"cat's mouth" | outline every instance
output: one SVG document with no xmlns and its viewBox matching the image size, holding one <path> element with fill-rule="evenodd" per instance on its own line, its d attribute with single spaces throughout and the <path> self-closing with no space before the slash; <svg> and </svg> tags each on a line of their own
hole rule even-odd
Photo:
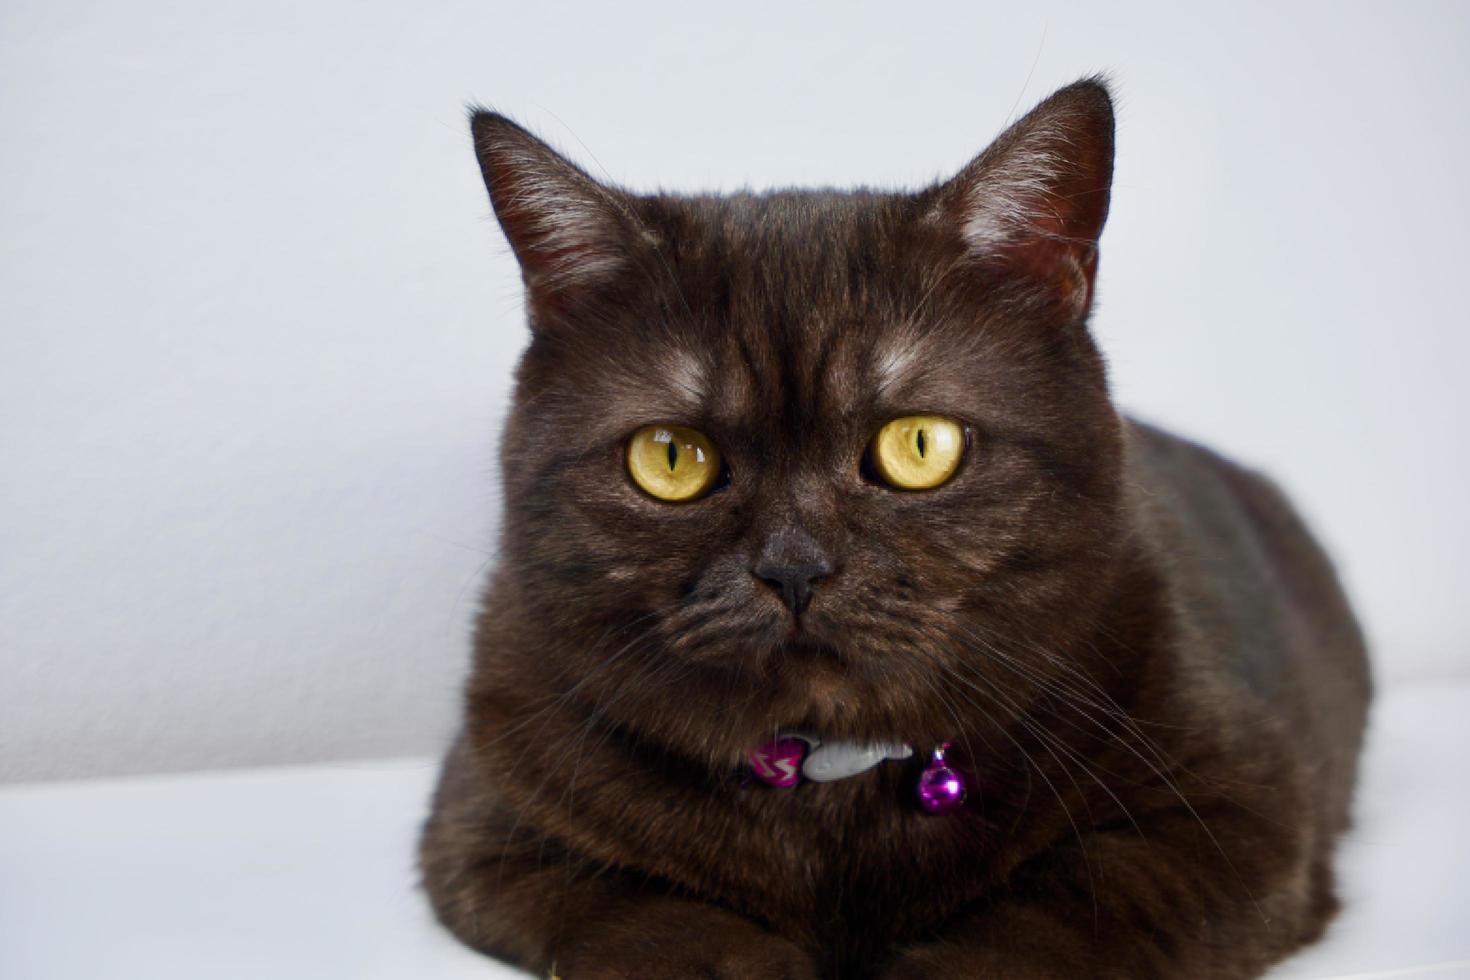
<svg viewBox="0 0 1470 980">
<path fill-rule="evenodd" d="M 847 658 L 839 646 L 816 637 L 810 631 L 794 632 L 780 647 L 777 655 L 780 659 L 794 662 L 813 661 L 834 666 L 842 666 L 847 662 Z"/>
</svg>

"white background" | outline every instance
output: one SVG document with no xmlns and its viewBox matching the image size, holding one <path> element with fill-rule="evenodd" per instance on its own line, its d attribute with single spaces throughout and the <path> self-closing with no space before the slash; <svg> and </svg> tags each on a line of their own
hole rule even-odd
<svg viewBox="0 0 1470 980">
<path fill-rule="evenodd" d="M 0 780 L 432 752 L 452 726 L 475 599 L 498 513 L 494 449 L 513 361 L 524 339 L 516 270 L 490 215 L 469 146 L 461 104 L 475 99 L 517 116 L 593 169 L 638 188 L 721 189 L 806 184 L 912 186 L 952 171 L 1049 90 L 1097 69 L 1113 72 L 1120 112 L 1117 182 L 1103 253 L 1097 326 L 1122 404 L 1272 472 L 1289 488 L 1336 555 L 1373 636 L 1380 675 L 1392 682 L 1470 674 L 1470 508 L 1466 508 L 1466 273 L 1470 266 L 1470 6 L 1455 3 L 1154 5 L 892 5 L 459 4 L 6 0 L 0 11 Z"/>
</svg>

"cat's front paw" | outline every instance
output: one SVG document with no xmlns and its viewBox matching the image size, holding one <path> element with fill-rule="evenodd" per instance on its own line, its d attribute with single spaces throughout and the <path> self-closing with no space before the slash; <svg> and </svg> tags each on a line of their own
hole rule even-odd
<svg viewBox="0 0 1470 980">
<path fill-rule="evenodd" d="M 818 972 L 811 956 L 795 943 L 765 931 L 752 922 L 720 909 L 680 905 L 641 910 L 620 921 L 603 922 L 560 953 L 554 975 L 559 980 L 784 980 L 817 980 Z"/>
<path fill-rule="evenodd" d="M 1095 967 L 1081 967 L 1057 949 L 1031 948 L 1002 949 L 970 942 L 947 942 L 940 941 L 920 946 L 910 946 L 889 962 L 878 975 L 879 980 L 1009 980 L 1071 980 L 1075 977 L 1131 976 L 1127 974 L 1102 973 Z"/>
<path fill-rule="evenodd" d="M 644 942 L 622 943 L 607 948 L 589 947 L 572 957 L 558 962 L 554 976 L 555 980 L 816 980 L 818 975 L 810 957 L 794 944 L 770 936 L 757 942 L 731 944 L 699 936 L 685 936 Z"/>
<path fill-rule="evenodd" d="M 994 978 L 998 980 L 1065 980 L 1090 974 L 1053 962 L 1043 962 L 1044 958 L 1006 953 L 997 950 L 956 943 L 940 943 L 905 949 L 879 973 L 880 980 L 974 980 L 978 978 Z"/>
<path fill-rule="evenodd" d="M 929 948 L 903 952 L 880 973 L 880 980 L 940 980 L 945 977 L 958 976 L 953 970 L 954 964 L 944 962 L 944 958 L 936 955 Z"/>
</svg>

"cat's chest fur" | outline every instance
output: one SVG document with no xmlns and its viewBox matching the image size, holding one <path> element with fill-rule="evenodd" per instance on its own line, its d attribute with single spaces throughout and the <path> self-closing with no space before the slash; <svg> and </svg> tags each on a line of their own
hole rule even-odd
<svg viewBox="0 0 1470 980">
<path fill-rule="evenodd" d="M 922 932 L 980 895 L 1034 846 L 1035 828 L 1022 823 L 1013 786 L 977 788 L 964 809 L 940 815 L 926 813 L 916 802 L 915 789 L 923 758 L 887 763 L 847 779 L 782 788 L 765 785 L 743 770 L 685 780 L 630 758 L 616 739 L 609 739 L 579 757 L 580 786 L 569 794 L 529 794 L 527 786 L 506 786 L 506 797 L 530 819 L 597 863 L 634 868 L 683 890 L 704 895 L 762 921 L 785 934 L 805 937 L 819 947 L 878 949 Z"/>
<path fill-rule="evenodd" d="M 814 934 L 844 905 L 877 906 L 892 910 L 887 924 L 903 932 L 910 918 L 923 923 L 953 905 L 972 897 L 973 879 L 960 884 L 953 861 L 961 854 L 970 865 L 983 861 L 996 842 L 987 839 L 982 801 L 977 795 L 976 808 L 943 815 L 928 815 L 916 804 L 914 790 L 920 761 L 884 764 L 876 769 L 835 783 L 807 783 L 785 790 L 747 780 L 709 803 L 716 812 L 711 821 L 718 847 L 692 850 L 700 874 L 730 889 L 732 901 L 748 901 L 753 909 L 785 908 L 789 915 L 807 919 Z M 935 888 L 912 895 L 914 881 L 931 881 Z"/>
</svg>

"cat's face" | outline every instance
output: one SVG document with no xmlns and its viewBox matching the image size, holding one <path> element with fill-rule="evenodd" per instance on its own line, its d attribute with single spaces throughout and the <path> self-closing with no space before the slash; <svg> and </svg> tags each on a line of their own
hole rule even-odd
<svg viewBox="0 0 1470 980">
<path fill-rule="evenodd" d="M 1055 95 L 951 182 L 918 194 L 799 192 L 721 197 L 639 197 L 596 183 L 509 122 L 483 113 L 475 118 L 477 145 L 496 209 L 525 270 L 533 328 L 502 450 L 507 506 L 502 582 L 546 632 L 546 666 L 616 720 L 729 755 L 776 727 L 924 742 L 938 741 L 975 710 L 1021 703 L 1049 673 L 1047 641 L 1088 611 L 1096 563 L 1110 550 L 1119 490 L 1119 435 L 1098 356 L 1084 329 L 1111 167 L 1111 116 L 1105 92 L 1087 83 Z"/>
</svg>

